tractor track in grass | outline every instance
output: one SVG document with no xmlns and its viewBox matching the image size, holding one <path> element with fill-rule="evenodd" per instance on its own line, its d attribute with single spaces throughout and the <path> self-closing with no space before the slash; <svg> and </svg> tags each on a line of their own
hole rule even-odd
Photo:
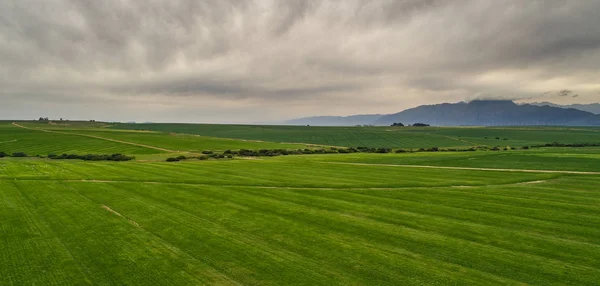
<svg viewBox="0 0 600 286">
<path fill-rule="evenodd" d="M 424 165 L 408 165 L 386 164 L 359 163 L 335 162 L 322 162 L 320 163 L 329 164 L 351 165 L 360 166 L 373 166 L 390 167 L 413 168 L 435 169 L 458 170 L 488 171 L 503 172 L 510 172 L 533 173 L 539 173 L 562 174 L 592 175 L 600 175 L 600 172 L 581 171 L 555 170 L 543 170 L 521 169 L 511 169 L 489 168 L 467 167 L 440 166 Z"/>
<path fill-rule="evenodd" d="M 172 150 L 163 148 L 155 146 L 148 145 L 131 142 L 114 139 L 98 136 L 86 134 L 74 133 L 70 133 L 58 131 L 39 128 L 32 128 L 21 125 L 14 122 L 12 124 L 13 126 L 25 129 L 38 131 L 50 133 L 54 133 L 66 135 L 74 135 L 103 140 L 124 144 L 141 147 L 172 153 L 179 152 Z"/>
<path fill-rule="evenodd" d="M 141 227 L 140 226 L 138 223 L 131 219 L 124 216 L 118 212 L 109 207 L 105 205 L 102 205 L 101 207 L 109 212 L 114 214 L 118 216 L 126 219 L 133 225 L 137 227 Z"/>
</svg>

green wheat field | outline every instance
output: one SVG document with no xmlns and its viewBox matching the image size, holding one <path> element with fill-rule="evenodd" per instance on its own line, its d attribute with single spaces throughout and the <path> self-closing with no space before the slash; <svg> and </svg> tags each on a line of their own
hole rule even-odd
<svg viewBox="0 0 600 286">
<path fill-rule="evenodd" d="M 8 155 L 0 160 L 0 285 L 508 285 L 599 285 L 600 273 L 600 147 L 562 147 L 522 148 L 545 143 L 600 143 L 600 129 L 548 127 L 438 128 L 263 126 L 179 124 L 145 124 L 0 122 L 0 151 Z M 364 153 L 251 157 L 165 162 L 165 158 L 180 155 L 193 157 L 201 152 L 247 149 L 310 149 L 324 146 L 406 148 L 462 148 L 476 146 L 501 146 L 500 151 L 450 152 Z M 125 162 L 48 159 L 50 153 L 97 154 L 124 153 L 137 159 Z M 27 157 L 10 157 L 17 152 L 27 153 Z"/>
</svg>

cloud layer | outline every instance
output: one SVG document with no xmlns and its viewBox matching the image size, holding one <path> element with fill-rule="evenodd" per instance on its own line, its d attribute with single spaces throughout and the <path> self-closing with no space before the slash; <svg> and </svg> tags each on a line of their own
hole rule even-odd
<svg viewBox="0 0 600 286">
<path fill-rule="evenodd" d="M 421 104 L 487 98 L 501 98 L 554 101 L 560 103 L 600 101 L 600 16 L 600 2 L 593 0 L 563 1 L 476 0 L 318 1 L 285 0 L 275 1 L 157 1 L 112 0 L 100 1 L 59 1 L 8 0 L 0 2 L 0 118 L 32 118 L 41 116 L 111 120 L 215 122 L 249 122 L 274 121 L 309 115 L 395 112 Z"/>
</svg>

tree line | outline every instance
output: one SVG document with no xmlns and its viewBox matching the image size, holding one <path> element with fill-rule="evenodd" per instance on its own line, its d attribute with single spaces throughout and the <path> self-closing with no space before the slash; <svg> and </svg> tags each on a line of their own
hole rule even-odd
<svg viewBox="0 0 600 286">
<path fill-rule="evenodd" d="M 412 126 L 409 124 L 406 125 L 400 122 L 395 122 L 389 126 L 402 127 L 406 126 L 409 127 Z M 421 123 L 415 123 L 413 124 L 412 125 L 414 127 L 429 127 L 430 125 L 431 124 Z"/>
<path fill-rule="evenodd" d="M 59 155 L 55 154 L 49 154 L 46 158 L 59 160 L 62 159 L 78 159 L 88 161 L 127 161 L 134 160 L 135 157 L 122 154 L 118 153 L 114 154 L 88 154 L 84 155 L 72 154 L 68 154 L 64 153 Z M 8 157 L 21 158 L 30 156 L 24 152 L 15 152 L 11 154 L 6 153 L 0 151 L 0 158 Z M 33 157 L 44 158 L 44 156 L 37 155 Z"/>
</svg>

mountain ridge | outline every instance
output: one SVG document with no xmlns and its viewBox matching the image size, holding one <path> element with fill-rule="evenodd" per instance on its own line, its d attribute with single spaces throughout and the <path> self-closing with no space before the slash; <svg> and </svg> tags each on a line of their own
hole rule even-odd
<svg viewBox="0 0 600 286">
<path fill-rule="evenodd" d="M 528 103 L 531 105 L 542 106 L 548 105 L 547 106 L 563 108 L 572 108 L 584 111 L 590 112 L 596 114 L 600 114 L 600 103 L 582 104 L 576 104 L 564 105 L 556 104 L 549 102 L 536 102 L 532 103 Z"/>
<path fill-rule="evenodd" d="M 330 116 L 319 116 L 303 118 L 287 121 L 286 124 L 299 125 L 339 126 L 368 125 L 388 126 L 396 122 L 407 124 L 413 124 L 419 122 L 430 124 L 436 126 L 502 126 L 545 125 L 568 126 L 600 126 L 600 115 L 574 108 L 564 108 L 547 105 L 523 104 L 517 104 L 510 100 L 474 100 L 469 102 L 447 103 L 423 105 L 392 114 L 376 115 Z"/>
<path fill-rule="evenodd" d="M 359 115 L 341 116 L 317 116 L 307 117 L 289 120 L 285 122 L 285 124 L 292 125 L 307 125 L 330 126 L 344 126 L 365 125 L 374 122 L 384 115 L 380 114 L 357 114 Z"/>
</svg>

